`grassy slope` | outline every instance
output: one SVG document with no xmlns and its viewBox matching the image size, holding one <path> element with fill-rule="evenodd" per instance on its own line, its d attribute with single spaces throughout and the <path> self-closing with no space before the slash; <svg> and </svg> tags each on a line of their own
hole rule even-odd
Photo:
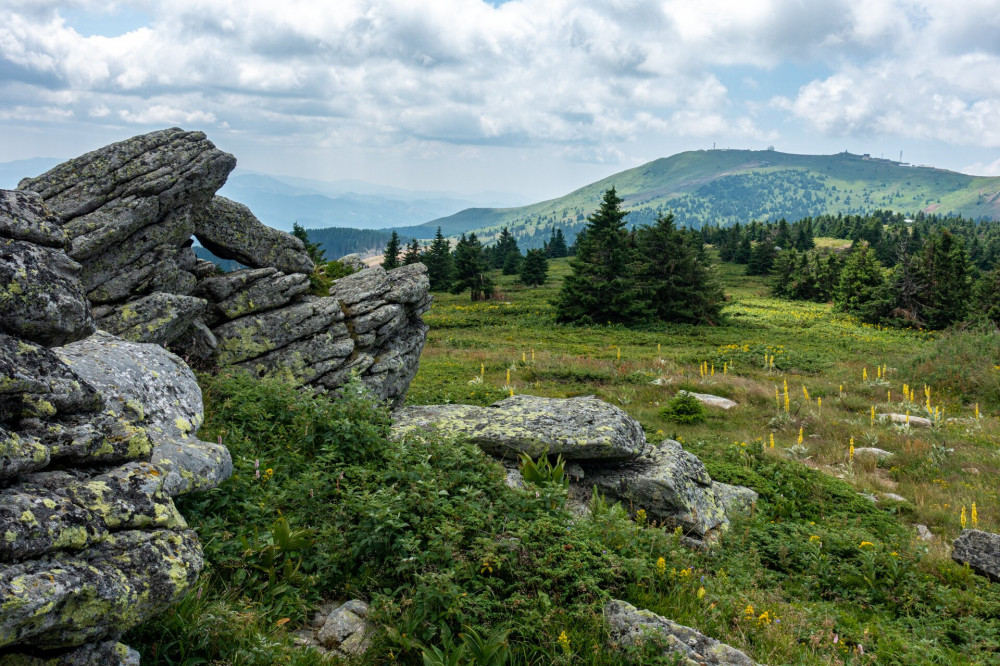
<svg viewBox="0 0 1000 666">
<path fill-rule="evenodd" d="M 719 195 L 702 189 L 719 179 L 753 173 L 765 178 L 750 187 L 759 192 L 772 203 L 778 194 L 769 188 L 766 193 L 759 188 L 779 186 L 787 169 L 816 178 L 816 186 L 779 194 L 788 199 L 770 206 L 751 207 L 754 216 L 795 218 L 808 188 L 816 199 L 807 209 L 812 213 L 856 213 L 881 207 L 909 213 L 920 211 L 961 214 L 969 217 L 1000 217 L 1000 178 L 975 177 L 939 169 L 903 167 L 885 160 L 863 160 L 860 156 L 844 154 L 822 156 L 789 154 L 773 151 L 718 150 L 685 152 L 612 175 L 559 198 L 513 209 L 471 209 L 421 225 L 430 237 L 438 225 L 446 235 L 472 230 L 488 241 L 501 226 L 530 231 L 553 224 L 571 224 L 580 213 L 586 215 L 595 208 L 605 190 L 614 185 L 628 209 L 647 207 L 669 210 L 680 208 L 679 223 L 697 226 L 702 219 L 721 219 L 714 207 Z"/>
</svg>

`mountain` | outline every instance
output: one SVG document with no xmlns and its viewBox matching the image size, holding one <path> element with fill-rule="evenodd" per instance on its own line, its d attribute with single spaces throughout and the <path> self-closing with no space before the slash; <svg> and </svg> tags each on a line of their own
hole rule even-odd
<svg viewBox="0 0 1000 666">
<path fill-rule="evenodd" d="M 473 206 L 492 205 L 508 205 L 524 202 L 518 196 L 500 193 L 484 193 L 467 196 L 449 192 L 411 191 L 375 185 L 361 181 L 324 181 L 247 172 L 236 169 L 219 193 L 248 206 L 267 225 L 290 232 L 295 222 L 306 228 L 345 227 L 367 229 L 414 226 Z"/>
<path fill-rule="evenodd" d="M 408 229 L 407 234 L 427 238 L 440 226 L 447 236 L 475 230 L 482 241 L 491 242 L 503 226 L 508 226 L 524 248 L 536 246 L 549 237 L 553 225 L 562 227 L 571 237 L 584 225 L 586 216 L 595 209 L 604 191 L 613 186 L 624 200 L 631 224 L 650 224 L 660 211 L 675 213 L 678 224 L 698 228 L 707 223 L 723 225 L 782 218 L 793 220 L 825 213 L 864 214 L 880 208 L 909 213 L 957 214 L 974 218 L 1000 219 L 1000 177 L 981 177 L 847 153 L 831 155 L 799 155 L 772 151 L 728 150 L 688 151 L 612 175 L 558 198 L 518 208 L 473 208 L 421 225 L 426 230 Z"/>
</svg>

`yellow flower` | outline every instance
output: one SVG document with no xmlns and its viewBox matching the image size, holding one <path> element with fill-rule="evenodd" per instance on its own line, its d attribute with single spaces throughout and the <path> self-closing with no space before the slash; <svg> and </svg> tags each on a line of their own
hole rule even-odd
<svg viewBox="0 0 1000 666">
<path fill-rule="evenodd" d="M 666 563 L 664 558 L 660 557 L 656 562 L 656 568 L 659 575 L 661 576 L 665 575 Z"/>
<path fill-rule="evenodd" d="M 647 517 L 645 510 L 640 508 L 636 513 L 636 522 L 641 524 L 645 522 Z"/>
<path fill-rule="evenodd" d="M 810 541 L 811 542 L 816 541 L 820 541 L 820 537 L 816 535 L 811 535 L 809 539 Z"/>
<path fill-rule="evenodd" d="M 965 529 L 967 524 L 966 511 L 966 507 L 963 505 L 961 509 L 960 521 L 962 529 Z"/>
<path fill-rule="evenodd" d="M 568 654 L 570 651 L 570 641 L 568 635 L 564 629 L 560 634 L 557 640 L 558 644 L 562 647 L 563 651 Z"/>
<path fill-rule="evenodd" d="M 978 527 L 978 516 L 977 507 L 975 502 L 973 501 L 971 511 L 971 522 L 973 527 Z"/>
<path fill-rule="evenodd" d="M 698 599 L 702 599 L 704 597 L 706 592 L 704 587 L 702 586 L 698 589 L 697 593 L 697 597 Z"/>
<path fill-rule="evenodd" d="M 804 428 L 800 427 L 798 438 L 798 444 L 802 444 L 804 440 L 803 433 L 803 429 Z"/>
<path fill-rule="evenodd" d="M 863 541 L 859 544 L 859 548 L 870 547 L 874 547 L 875 543 L 868 541 Z"/>
<path fill-rule="evenodd" d="M 855 449 L 854 444 L 854 440 L 853 435 L 850 439 L 849 450 L 849 462 L 853 462 L 854 453 Z"/>
<path fill-rule="evenodd" d="M 774 438 L 773 433 L 770 433 L 769 437 L 770 439 L 770 444 L 769 448 L 774 448 Z"/>
<path fill-rule="evenodd" d="M 772 620 L 769 614 L 769 610 L 764 612 L 758 618 L 758 624 L 762 625 L 766 624 L 770 624 Z"/>
</svg>

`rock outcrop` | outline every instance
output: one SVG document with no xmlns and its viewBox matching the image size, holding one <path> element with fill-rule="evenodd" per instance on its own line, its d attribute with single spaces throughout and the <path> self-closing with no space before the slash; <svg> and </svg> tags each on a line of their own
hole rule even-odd
<svg viewBox="0 0 1000 666">
<path fill-rule="evenodd" d="M 954 542 L 951 556 L 957 563 L 969 565 L 975 572 L 995 582 L 1000 582 L 1000 535 L 975 529 L 965 529 L 962 533 Z"/>
<path fill-rule="evenodd" d="M 387 272 L 358 263 L 360 271 L 336 282 L 329 297 L 308 296 L 313 262 L 298 237 L 264 226 L 247 207 L 215 194 L 236 164 L 234 157 L 217 149 L 203 134 L 174 128 L 140 136 L 96 150 L 19 184 L 20 191 L 5 194 L 0 210 L 15 205 L 22 213 L 8 223 L 9 244 L 32 242 L 32 252 L 16 251 L 24 265 L 10 265 L 13 276 L 46 268 L 56 274 L 78 271 L 86 298 L 51 288 L 46 299 L 20 299 L 21 311 L 0 329 L 18 335 L 29 331 L 34 321 L 62 311 L 66 321 L 81 321 L 79 309 L 91 305 L 98 328 L 132 341 L 167 345 L 188 359 L 222 366 L 237 365 L 262 375 L 282 375 L 295 382 L 336 390 L 354 372 L 380 397 L 400 404 L 416 371 L 427 330 L 420 316 L 430 306 L 429 283 L 424 266 L 415 264 Z M 211 264 L 195 258 L 192 236 L 218 257 L 235 260 L 251 268 L 219 276 Z M 45 344 L 59 344 L 74 337 L 73 331 L 54 331 Z M 13 279 L 9 301 L 31 287 Z M 63 243 L 68 243 L 68 257 L 58 258 Z M 57 285 L 56 275 L 46 277 L 46 284 Z"/>
<path fill-rule="evenodd" d="M 191 371 L 162 347 L 125 342 L 106 333 L 95 334 L 91 307 L 79 278 L 86 270 L 62 251 L 67 241 L 54 214 L 32 192 L 0 192 L 0 274 L 11 277 L 0 305 L 0 590 L 0 663 L 77 664 L 137 664 L 138 654 L 116 641 L 125 630 L 168 608 L 192 585 L 202 566 L 201 546 L 172 501 L 174 493 L 209 487 L 225 478 L 231 465 L 224 447 L 199 442 L 193 437 L 201 420 L 201 397 Z M 172 453 L 172 445 L 202 451 L 210 461 L 200 465 Z"/>
<path fill-rule="evenodd" d="M 534 457 L 561 455 L 573 468 L 570 495 L 578 504 L 590 498 L 591 488 L 596 488 L 607 497 L 644 510 L 650 519 L 682 527 L 686 534 L 697 541 L 709 539 L 728 526 L 731 514 L 748 510 L 758 496 L 751 489 L 714 482 L 699 459 L 671 439 L 655 447 L 648 444 L 642 426 L 621 409 L 592 397 L 558 399 L 519 395 L 502 400 L 488 407 L 461 405 L 412 406 L 397 410 L 393 416 L 392 436 L 396 438 L 432 433 L 463 437 L 475 443 L 485 452 L 509 461 L 522 452 Z M 519 475 L 508 471 L 508 483 L 516 488 L 520 483 Z"/>
<path fill-rule="evenodd" d="M 622 646 L 655 645 L 663 657 L 676 655 L 684 666 L 759 666 L 744 653 L 730 646 L 708 637 L 694 629 L 677 623 L 646 610 L 640 610 L 624 601 L 612 600 L 605 605 L 604 611 L 611 639 Z"/>
</svg>

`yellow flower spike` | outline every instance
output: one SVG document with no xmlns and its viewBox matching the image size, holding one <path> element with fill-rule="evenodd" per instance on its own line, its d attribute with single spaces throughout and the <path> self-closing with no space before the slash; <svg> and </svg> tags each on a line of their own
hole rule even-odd
<svg viewBox="0 0 1000 666">
<path fill-rule="evenodd" d="M 905 417 L 905 422 L 908 426 L 909 422 L 910 416 L 909 410 L 906 410 Z"/>
<path fill-rule="evenodd" d="M 773 369 L 774 367 L 774 357 L 773 353 L 770 357 L 770 368 Z"/>
<path fill-rule="evenodd" d="M 711 373 L 710 371 L 711 376 L 714 376 L 715 371 L 714 366 L 714 362 L 711 366 Z"/>
<path fill-rule="evenodd" d="M 881 379 L 882 377 L 882 370 L 881 366 L 877 366 L 877 378 Z"/>
<path fill-rule="evenodd" d="M 839 387 L 839 393 L 842 394 L 843 394 L 843 384 L 840 384 Z"/>
<path fill-rule="evenodd" d="M 971 509 L 971 523 L 973 527 L 978 527 L 978 518 L 977 505 L 973 501 Z"/>
<path fill-rule="evenodd" d="M 804 428 L 800 427 L 798 437 L 798 444 L 802 444 L 804 439 L 803 434 L 803 429 Z"/>
<path fill-rule="evenodd" d="M 697 597 L 698 599 L 702 599 L 705 595 L 706 591 L 704 587 L 702 586 L 698 589 L 697 593 Z"/>
<path fill-rule="evenodd" d="M 513 397 L 514 395 L 514 391 L 513 387 L 510 387 L 509 392 L 510 397 Z"/>
<path fill-rule="evenodd" d="M 961 526 L 964 530 L 967 524 L 966 509 L 965 504 L 961 508 L 960 521 Z"/>
<path fill-rule="evenodd" d="M 821 412 L 822 404 L 822 400 L 821 396 L 817 398 L 817 409 L 820 413 Z"/>
<path fill-rule="evenodd" d="M 557 640 L 558 643 L 565 653 L 569 654 L 571 650 L 570 645 L 570 640 L 565 630 L 563 630 L 560 634 Z"/>
<path fill-rule="evenodd" d="M 662 577 L 665 573 L 666 569 L 666 563 L 664 557 L 660 556 L 655 565 L 658 574 Z"/>
<path fill-rule="evenodd" d="M 723 375 L 725 375 L 727 374 L 727 370 L 728 362 L 724 362 L 723 371 Z"/>
<path fill-rule="evenodd" d="M 485 372 L 483 363 L 481 363 L 481 369 L 480 376 L 483 377 Z"/>
<path fill-rule="evenodd" d="M 863 375 L 862 377 L 863 381 L 867 381 L 868 380 L 867 367 L 863 368 Z"/>
<path fill-rule="evenodd" d="M 659 354 L 661 350 L 661 345 L 662 344 L 658 343 L 657 348 L 657 353 Z"/>
<path fill-rule="evenodd" d="M 620 346 L 618 347 L 617 348 L 617 360 L 620 361 L 621 359 L 621 350 Z"/>
<path fill-rule="evenodd" d="M 891 401 L 891 390 L 887 390 L 887 403 L 890 403 Z"/>
<path fill-rule="evenodd" d="M 859 548 L 870 547 L 874 547 L 875 543 L 868 541 L 863 541 L 859 543 Z"/>
<path fill-rule="evenodd" d="M 755 616 L 755 612 L 753 607 L 752 604 L 748 604 L 744 612 L 747 617 L 753 617 Z"/>
<path fill-rule="evenodd" d="M 853 462 L 855 448 L 854 445 L 854 438 L 855 437 L 851 436 L 849 446 L 849 462 Z"/>
<path fill-rule="evenodd" d="M 977 402 L 975 405 L 975 419 L 978 420 L 980 419 L 980 415 L 979 406 Z"/>
<path fill-rule="evenodd" d="M 769 448 L 774 448 L 774 437 L 773 433 L 770 433 L 770 444 Z"/>
<path fill-rule="evenodd" d="M 870 412 L 870 425 L 874 427 L 875 415 L 875 407 L 871 405 Z"/>
<path fill-rule="evenodd" d="M 807 389 L 803 384 L 802 388 L 805 401 L 808 402 L 810 401 L 810 397 Z"/>
<path fill-rule="evenodd" d="M 531 357 L 533 364 L 535 361 L 535 350 L 533 349 L 531 349 Z"/>
</svg>

